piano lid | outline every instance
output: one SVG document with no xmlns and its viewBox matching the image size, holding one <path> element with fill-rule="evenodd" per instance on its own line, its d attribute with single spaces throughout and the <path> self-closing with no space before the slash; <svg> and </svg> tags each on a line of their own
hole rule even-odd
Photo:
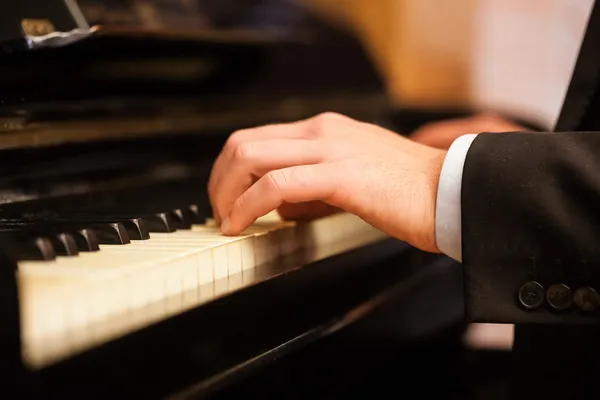
<svg viewBox="0 0 600 400">
<path fill-rule="evenodd" d="M 310 16 L 303 4 L 298 0 L 131 0 L 79 0 L 78 4 L 89 25 L 99 25 L 113 27 L 127 27 L 134 30 L 174 33 L 193 35 L 208 32 L 238 32 L 241 36 L 253 37 L 290 38 L 297 39 L 300 31 L 306 28 Z"/>
<path fill-rule="evenodd" d="M 7 53 L 68 45 L 98 35 L 106 35 L 128 37 L 151 37 L 155 39 L 199 41 L 226 44 L 253 44 L 258 45 L 287 40 L 297 40 L 301 37 L 300 30 L 308 12 L 294 0 L 272 0 L 264 2 L 253 0 L 224 1 L 188 0 L 25 0 L 7 5 L 0 15 L 0 52 Z"/>
<path fill-rule="evenodd" d="M 228 5 L 221 1 L 217 8 L 203 0 L 183 1 L 143 0 L 104 1 L 92 0 L 25 0 L 4 5 L 0 13 L 0 105 L 3 109 L 42 102 L 72 101 L 129 96 L 147 96 L 149 91 L 154 95 L 178 95 L 208 93 L 210 87 L 220 93 L 248 79 L 262 63 L 266 49 L 275 45 L 303 42 L 302 28 L 291 20 L 302 20 L 306 11 L 288 0 L 276 0 L 270 4 L 259 4 L 252 0 L 241 0 Z M 249 15 L 249 20 L 231 18 L 236 13 L 222 12 L 228 7 Z M 274 11 L 278 14 L 274 17 L 269 15 Z"/>
<path fill-rule="evenodd" d="M 216 131 L 225 132 L 245 126 L 305 118 L 323 111 L 335 111 L 376 121 L 384 110 L 389 110 L 387 92 L 382 79 L 362 45 L 353 33 L 323 19 L 298 0 L 77 0 L 21 0 L 2 6 L 0 17 L 0 149 L 55 144 L 74 141 L 144 135 L 151 131 L 159 134 Z"/>
</svg>

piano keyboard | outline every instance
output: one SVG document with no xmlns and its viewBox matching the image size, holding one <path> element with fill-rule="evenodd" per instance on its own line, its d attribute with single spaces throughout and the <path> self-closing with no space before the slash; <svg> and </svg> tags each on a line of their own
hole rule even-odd
<svg viewBox="0 0 600 400">
<path fill-rule="evenodd" d="M 222 235 L 214 223 L 199 224 L 167 233 L 153 232 L 148 240 L 132 240 L 127 244 L 101 244 L 98 252 L 79 252 L 77 256 L 59 256 L 49 261 L 21 261 L 18 265 L 18 282 L 20 294 L 23 356 L 30 367 L 39 368 L 53 363 L 239 289 L 284 271 L 277 269 L 275 261 L 299 255 L 296 267 L 383 239 L 386 235 L 355 216 L 343 213 L 302 224 L 281 221 L 274 212 L 260 219 L 239 237 L 229 237 Z"/>
</svg>

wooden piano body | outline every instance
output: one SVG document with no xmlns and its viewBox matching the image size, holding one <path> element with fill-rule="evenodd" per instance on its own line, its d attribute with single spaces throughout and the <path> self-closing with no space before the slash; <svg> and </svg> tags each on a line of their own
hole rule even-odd
<svg viewBox="0 0 600 400">
<path fill-rule="evenodd" d="M 336 398 L 372 392 L 373 382 L 434 394 L 450 390 L 450 378 L 461 361 L 462 307 L 460 269 L 447 258 L 423 253 L 382 234 L 355 217 L 343 214 L 310 223 L 288 224 L 265 217 L 240 238 L 223 238 L 211 224 L 206 184 L 212 163 L 230 132 L 258 124 L 296 120 L 330 110 L 407 132 L 421 118 L 399 118 L 361 45 L 350 35 L 308 14 L 306 36 L 202 30 L 192 32 L 89 27 L 75 1 L 25 1 L 13 2 L 0 16 L 0 183 L 0 365 L 3 381 L 22 394 L 44 397 L 101 397 L 131 395 L 141 398 L 223 397 L 253 393 L 299 398 L 309 396 Z M 423 388 L 413 379 L 426 374 L 441 384 Z"/>
</svg>

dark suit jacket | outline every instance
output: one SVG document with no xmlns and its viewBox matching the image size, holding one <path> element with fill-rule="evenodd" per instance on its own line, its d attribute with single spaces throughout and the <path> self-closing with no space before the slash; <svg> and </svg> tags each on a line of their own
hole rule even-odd
<svg viewBox="0 0 600 400">
<path fill-rule="evenodd" d="M 466 300 L 466 311 L 469 321 L 517 324 L 515 334 L 512 398 L 576 399 L 597 398 L 600 375 L 598 364 L 600 357 L 600 4 L 595 3 L 579 56 L 555 131 L 551 134 L 535 133 L 482 134 L 477 137 L 469 150 L 464 168 L 462 192 L 462 247 Z"/>
<path fill-rule="evenodd" d="M 468 153 L 464 168 L 462 190 L 462 250 L 468 300 L 467 312 L 471 320 L 480 322 L 600 324 L 600 20 L 600 5 L 596 4 L 593 9 L 577 63 L 555 133 L 522 133 L 482 134 L 475 139 Z"/>
</svg>

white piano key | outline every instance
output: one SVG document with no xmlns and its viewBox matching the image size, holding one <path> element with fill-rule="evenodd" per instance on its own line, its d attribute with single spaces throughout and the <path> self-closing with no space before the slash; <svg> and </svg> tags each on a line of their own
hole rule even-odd
<svg viewBox="0 0 600 400">
<path fill-rule="evenodd" d="M 189 230 L 181 230 L 170 233 L 151 233 L 150 240 L 134 241 L 126 245 L 103 245 L 98 253 L 82 253 L 75 257 L 58 257 L 56 261 L 19 263 L 19 283 L 21 299 L 24 350 L 35 365 L 43 365 L 89 347 L 160 320 L 265 278 L 265 266 L 281 257 L 308 246 L 316 248 L 307 253 L 313 257 L 307 261 L 334 254 L 386 236 L 355 216 L 340 214 L 303 224 L 282 221 L 275 212 L 260 219 L 239 236 L 233 237 L 224 236 L 216 226 L 195 225 Z"/>
<path fill-rule="evenodd" d="M 214 261 L 214 256 L 212 251 L 202 251 L 197 253 L 197 273 L 200 286 L 211 284 L 214 280 L 214 267 L 213 269 Z"/>
<path fill-rule="evenodd" d="M 229 276 L 228 279 L 228 292 L 234 291 L 239 289 L 243 287 L 243 282 L 244 284 L 242 272 L 241 270 L 240 272 Z"/>
<path fill-rule="evenodd" d="M 241 274 L 242 268 L 242 248 L 241 246 L 242 240 L 239 240 L 226 244 L 225 246 L 227 250 L 227 256 L 228 276 L 232 276 L 237 274 Z"/>
<path fill-rule="evenodd" d="M 272 250 L 268 236 L 268 232 L 262 232 L 254 235 L 255 262 L 255 266 L 259 266 L 265 264 L 271 260 L 272 254 Z"/>
<path fill-rule="evenodd" d="M 44 303 L 51 304 L 60 301 L 61 317 L 71 316 L 71 320 L 61 322 L 64 326 L 81 325 L 83 321 L 76 316 L 81 315 L 81 307 L 85 308 L 87 319 L 104 317 L 107 313 L 111 302 L 106 295 L 107 291 L 99 288 L 107 282 L 112 282 L 124 273 L 122 266 L 115 264 L 119 259 L 122 263 L 133 262 L 144 262 L 140 257 L 113 257 L 107 254 L 94 253 L 81 255 L 81 261 L 85 262 L 82 266 L 76 264 L 76 257 L 60 257 L 53 263 L 39 262 L 22 263 L 19 267 L 20 275 L 28 278 L 29 284 L 38 283 L 36 297 L 42 298 L 42 293 L 49 293 L 50 300 L 45 299 Z M 110 292 L 111 298 L 115 297 L 123 303 L 125 298 L 118 298 L 122 293 Z M 68 287 L 68 289 L 57 289 L 53 283 L 58 282 Z"/>
<path fill-rule="evenodd" d="M 280 250 L 280 256 L 284 257 L 291 254 L 295 252 L 297 248 L 296 235 L 295 236 L 296 229 L 296 225 L 286 225 L 279 230 Z"/>
<path fill-rule="evenodd" d="M 218 281 L 228 277 L 228 262 L 227 257 L 228 253 L 227 251 L 227 247 L 223 246 L 217 246 L 211 249 L 213 255 L 213 272 L 214 280 Z"/>
<path fill-rule="evenodd" d="M 170 295 L 166 297 L 165 306 L 165 311 L 167 316 L 179 314 L 183 309 L 183 293 L 179 293 L 175 293 Z"/>
<path fill-rule="evenodd" d="M 200 303 L 207 302 L 213 299 L 214 299 L 215 295 L 214 284 L 214 280 L 210 282 L 202 285 L 201 285 L 199 289 Z"/>
<path fill-rule="evenodd" d="M 242 269 L 243 271 L 248 270 L 254 268 L 256 264 L 255 261 L 255 240 L 253 236 L 249 236 L 244 238 L 240 243 L 241 253 Z"/>
<path fill-rule="evenodd" d="M 227 276 L 217 279 L 213 282 L 213 297 L 216 298 L 228 293 L 229 285 L 229 278 L 230 277 Z"/>
<path fill-rule="evenodd" d="M 247 285 L 255 283 L 256 279 L 256 268 L 250 268 L 248 269 L 244 269 L 242 272 L 242 281 L 243 285 Z"/>
<path fill-rule="evenodd" d="M 191 309 L 196 306 L 200 303 L 200 291 L 198 283 L 195 287 L 185 290 L 183 294 L 182 305 L 183 310 Z"/>
</svg>

